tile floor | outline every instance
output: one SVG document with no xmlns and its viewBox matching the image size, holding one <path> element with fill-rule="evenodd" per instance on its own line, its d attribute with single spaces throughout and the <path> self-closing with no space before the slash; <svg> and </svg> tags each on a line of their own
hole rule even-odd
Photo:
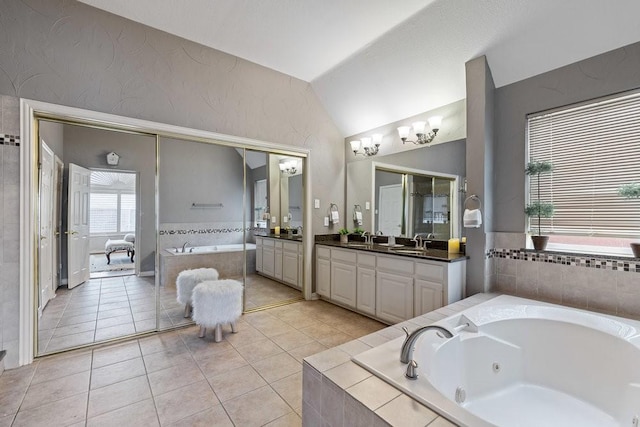
<svg viewBox="0 0 640 427">
<path fill-rule="evenodd" d="M 322 301 L 301 301 L 288 305 L 244 315 L 238 323 L 238 334 L 231 334 L 229 328 L 225 328 L 223 342 L 214 343 L 211 333 L 204 339 L 197 338 L 197 327 L 193 326 L 119 344 L 70 352 L 38 359 L 30 365 L 4 372 L 0 377 L 0 426 L 144 426 L 171 425 L 194 426 L 198 425 L 233 426 L 301 426 L 302 388 L 302 358 L 381 329 L 385 325 Z"/>
<path fill-rule="evenodd" d="M 154 277 L 129 276 L 94 278 L 72 289 L 59 288 L 55 298 L 48 303 L 38 325 L 38 354 L 45 354 L 90 343 L 97 342 L 141 332 L 155 330 L 156 326 L 155 314 Z M 247 309 L 265 306 L 282 301 L 302 298 L 300 291 L 258 275 L 249 275 L 246 282 L 247 290 Z M 160 287 L 160 330 L 191 323 L 191 319 L 184 319 L 184 307 L 177 303 L 175 289 Z"/>
</svg>

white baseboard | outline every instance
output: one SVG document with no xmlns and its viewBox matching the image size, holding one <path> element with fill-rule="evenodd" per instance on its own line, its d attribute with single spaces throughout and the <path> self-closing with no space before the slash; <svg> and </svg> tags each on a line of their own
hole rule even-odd
<svg viewBox="0 0 640 427">
<path fill-rule="evenodd" d="M 155 275 L 155 271 L 143 271 L 145 272 L 140 272 L 139 275 L 141 277 L 146 277 L 153 276 Z"/>
</svg>

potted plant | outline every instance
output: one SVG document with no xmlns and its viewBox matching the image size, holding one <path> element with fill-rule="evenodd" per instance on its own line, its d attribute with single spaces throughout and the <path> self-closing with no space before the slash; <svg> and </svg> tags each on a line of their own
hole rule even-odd
<svg viewBox="0 0 640 427">
<path fill-rule="evenodd" d="M 629 199 L 640 199 L 640 183 L 631 183 L 620 186 L 618 190 L 618 194 L 623 197 Z M 635 258 L 640 258 L 640 243 L 631 243 L 630 245 Z"/>
<path fill-rule="evenodd" d="M 548 218 L 553 216 L 554 210 L 554 205 L 540 200 L 540 174 L 551 172 L 553 170 L 553 166 L 550 162 L 544 161 L 537 161 L 533 160 L 526 165 L 525 174 L 531 177 L 535 176 L 537 180 L 537 200 L 534 201 L 526 206 L 524 211 L 527 216 L 532 217 L 537 217 L 537 235 L 531 236 L 535 250 L 545 250 L 549 237 L 541 235 L 541 218 Z"/>
<path fill-rule="evenodd" d="M 346 228 L 342 228 L 338 231 L 340 235 L 340 243 L 348 243 L 348 236 L 349 232 Z"/>
</svg>

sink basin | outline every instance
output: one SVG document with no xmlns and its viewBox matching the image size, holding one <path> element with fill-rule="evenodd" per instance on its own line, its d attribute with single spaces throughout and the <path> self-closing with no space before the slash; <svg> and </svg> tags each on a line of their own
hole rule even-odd
<svg viewBox="0 0 640 427">
<path fill-rule="evenodd" d="M 395 253 L 403 254 L 422 255 L 426 255 L 428 251 L 421 249 L 413 249 L 407 248 L 405 249 L 393 249 L 394 254 Z"/>
<path fill-rule="evenodd" d="M 370 245 L 365 243 L 347 243 L 347 246 L 350 247 L 370 247 Z"/>
<path fill-rule="evenodd" d="M 381 246 L 386 246 L 394 248 L 398 247 L 402 247 L 405 245 L 399 244 L 392 244 L 386 243 L 382 243 L 378 245 Z"/>
</svg>

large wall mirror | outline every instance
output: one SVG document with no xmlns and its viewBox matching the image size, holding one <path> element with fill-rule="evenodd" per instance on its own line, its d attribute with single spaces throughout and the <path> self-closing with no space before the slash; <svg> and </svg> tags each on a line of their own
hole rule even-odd
<svg viewBox="0 0 640 427">
<path fill-rule="evenodd" d="M 33 233 L 37 236 L 34 302 L 36 344 L 33 353 L 43 355 L 148 332 L 184 326 L 193 323 L 183 304 L 177 301 L 176 277 L 183 270 L 204 267 L 217 268 L 220 278 L 241 280 L 245 286 L 243 301 L 245 312 L 302 299 L 305 274 L 301 271 L 298 286 L 291 286 L 284 281 L 262 276 L 256 270 L 256 236 L 268 236 L 276 225 L 285 231 L 295 229 L 295 239 L 301 243 L 305 206 L 303 186 L 305 156 L 296 152 L 287 152 L 262 143 L 260 149 L 248 149 L 234 137 L 233 141 L 202 137 L 192 138 L 175 133 L 163 134 L 146 127 L 140 129 L 115 123 L 104 126 L 87 119 L 48 116 L 35 118 L 32 152 L 39 169 L 31 190 L 35 206 Z M 295 262 L 302 267 L 304 253 L 302 246 Z"/>
<path fill-rule="evenodd" d="M 465 140 L 459 140 L 446 143 L 383 156 L 369 157 L 365 159 L 348 159 L 347 168 L 347 229 L 360 228 L 373 233 L 378 232 L 388 235 L 412 237 L 416 234 L 439 240 L 446 240 L 453 237 L 459 237 L 461 192 L 459 191 L 465 171 Z M 356 216 L 355 211 L 360 211 L 361 215 Z"/>
</svg>

